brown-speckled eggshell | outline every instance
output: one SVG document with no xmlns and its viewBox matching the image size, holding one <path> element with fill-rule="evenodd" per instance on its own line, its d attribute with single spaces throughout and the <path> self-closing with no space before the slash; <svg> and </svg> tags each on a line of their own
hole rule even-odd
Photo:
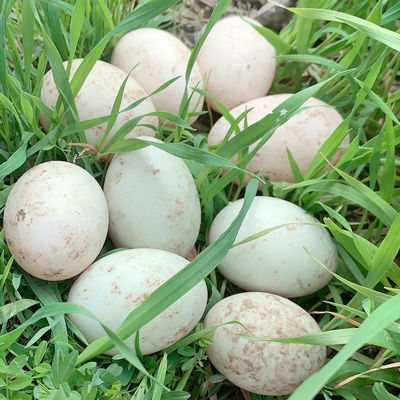
<svg viewBox="0 0 400 400">
<path fill-rule="evenodd" d="M 216 23 L 207 37 L 200 50 L 197 60 L 201 70 L 205 74 L 206 90 L 215 98 L 230 110 L 239 104 L 265 95 L 268 91 L 274 78 L 276 65 L 275 54 L 275 48 L 258 32 L 254 28 L 237 15 L 224 18 Z M 214 110 L 219 112 L 218 108 L 212 100 L 205 98 Z M 258 22 L 249 18 L 245 18 L 251 23 L 260 26 Z"/>
<path fill-rule="evenodd" d="M 12 188 L 7 200 L 4 213 L 4 228 L 7 244 L 16 261 L 25 271 L 38 278 L 52 281 L 56 281 L 70 278 L 80 273 L 91 264 L 100 252 L 106 238 L 108 225 L 108 209 L 104 194 L 100 186 L 92 176 L 82 168 L 74 164 L 61 161 L 50 161 L 36 166 L 24 173 Z"/>
<path fill-rule="evenodd" d="M 218 325 L 212 338 L 214 343 L 207 346 L 207 356 L 216 369 L 234 384 L 243 389 L 257 394 L 277 396 L 290 394 L 308 377 L 323 366 L 326 356 L 326 347 L 301 344 L 256 341 L 241 337 L 240 334 L 264 338 L 275 338 L 296 336 L 317 333 L 321 332 L 319 326 L 306 311 L 291 301 L 276 295 L 266 293 L 250 292 L 234 295 L 226 298 L 215 305 L 208 313 L 203 324 L 207 328 Z M 247 329 L 238 324 L 220 325 L 231 321 L 237 321 L 244 325 Z"/>
<path fill-rule="evenodd" d="M 261 148 L 245 168 L 254 173 L 263 172 L 265 178 L 275 182 L 280 181 L 295 182 L 287 155 L 288 148 L 299 167 L 301 173 L 304 174 L 319 149 L 343 120 L 341 116 L 335 108 L 329 106 L 321 100 L 315 98 L 311 98 L 304 103 L 303 107 L 309 107 L 296 114 L 278 128 L 272 136 Z M 247 114 L 247 125 L 250 126 L 263 118 L 272 111 L 285 100 L 292 96 L 291 94 L 278 94 L 263 97 L 250 101 L 231 110 L 232 117 L 236 118 L 246 110 L 251 109 Z M 212 128 L 208 136 L 208 142 L 211 147 L 220 144 L 231 126 L 225 118 L 221 117 Z M 344 152 L 340 151 L 330 161 L 335 164 Z M 349 143 L 349 135 L 342 142 L 343 146 Z M 245 128 L 243 119 L 239 124 L 240 129 Z M 257 143 L 249 147 L 253 149 Z M 237 163 L 237 157 L 232 160 Z M 246 175 L 246 183 L 249 179 Z"/>
<path fill-rule="evenodd" d="M 97 316 L 99 320 L 112 329 L 117 329 L 130 312 L 144 302 L 151 293 L 186 266 L 188 261 L 177 255 L 165 251 L 152 249 L 123 250 L 100 259 L 90 266 L 74 283 L 69 292 L 68 301 L 85 307 Z M 150 354 L 163 349 L 173 344 L 188 334 L 198 323 L 205 309 L 207 301 L 207 290 L 205 282 L 202 281 L 139 330 L 139 343 L 142 354 Z M 70 318 L 82 332 L 87 341 L 91 342 L 105 335 L 103 328 L 95 321 L 81 314 L 69 314 Z M 133 335 L 124 342 L 134 351 L 135 335 Z M 118 350 L 114 348 L 106 353 L 112 355 L 118 354 Z"/>
<path fill-rule="evenodd" d="M 185 73 L 191 53 L 190 49 L 179 39 L 165 30 L 152 28 L 140 28 L 132 31 L 123 36 L 115 46 L 112 57 L 112 64 L 127 72 L 132 71 L 131 75 L 148 93 L 152 93 L 168 81 L 174 78 L 180 77 L 167 87 L 151 97 L 157 111 L 163 111 L 178 115 L 185 88 Z M 189 103 L 189 112 L 201 111 L 204 100 L 203 96 L 191 90 L 194 86 L 203 89 L 203 78 L 197 62 L 195 62 L 189 79 L 188 90 L 188 97 L 192 96 Z M 196 120 L 198 116 L 192 116 L 189 121 L 190 125 Z"/>
<path fill-rule="evenodd" d="M 127 73 L 113 65 L 100 60 L 96 62 L 75 98 L 75 102 L 78 114 L 81 121 L 104 116 L 110 115 L 112 110 L 113 105 L 121 86 L 126 78 Z M 147 114 L 156 111 L 152 101 L 148 98 L 134 108 L 128 111 L 120 113 L 117 117 L 114 125 L 106 139 L 105 143 L 127 122 L 135 117 Z M 126 83 L 123 96 L 121 101 L 120 110 L 124 109 L 136 101 L 147 96 L 146 91 L 130 76 Z M 54 79 L 51 70 L 45 74 L 41 94 L 41 100 L 49 107 L 54 107 L 56 103 L 59 93 L 55 85 Z M 95 146 L 104 135 L 108 122 L 106 122 L 95 127 L 85 130 L 87 141 L 91 145 Z M 143 135 L 154 136 L 154 130 L 148 127 L 142 126 L 136 126 L 126 137 L 135 137 Z M 148 124 L 158 128 L 158 118 L 154 116 L 146 116 L 140 120 L 140 124 Z M 70 78 L 72 78 L 82 61 L 82 59 L 76 59 L 72 61 Z M 50 126 L 50 121 L 42 114 L 40 114 L 40 122 L 44 130 L 47 132 Z M 64 62 L 64 69 L 68 62 Z"/>
<path fill-rule="evenodd" d="M 186 257 L 190 252 L 195 244 L 200 229 L 201 217 L 201 207 L 196 185 L 189 169 L 181 159 L 153 146 L 150 146 L 136 151 L 117 154 L 113 159 L 107 171 L 104 186 L 104 192 L 109 206 L 110 218 L 109 234 L 116 247 L 137 248 L 153 248 L 165 250 Z M 159 139 L 142 137 L 140 138 L 162 143 Z"/>
</svg>

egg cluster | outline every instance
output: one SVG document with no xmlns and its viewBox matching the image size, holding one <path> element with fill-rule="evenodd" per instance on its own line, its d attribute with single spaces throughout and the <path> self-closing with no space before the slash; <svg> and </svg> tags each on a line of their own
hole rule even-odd
<svg viewBox="0 0 400 400">
<path fill-rule="evenodd" d="M 107 326 L 118 327 L 130 312 L 142 303 L 159 287 L 188 264 L 186 258 L 195 244 L 200 230 L 201 208 L 195 182 L 186 164 L 180 159 L 153 146 L 138 150 L 114 155 L 106 174 L 103 190 L 94 178 L 82 168 L 68 162 L 52 161 L 37 165 L 24 174 L 12 188 L 4 211 L 4 227 L 7 243 L 14 258 L 24 270 L 41 279 L 60 280 L 80 275 L 70 289 L 68 301 L 82 305 L 91 311 Z M 212 307 L 204 319 L 205 327 L 215 327 L 213 342 L 207 349 L 208 356 L 215 367 L 232 382 L 242 388 L 263 395 L 288 395 L 311 374 L 319 369 L 325 361 L 325 347 L 254 340 L 243 336 L 266 337 L 288 337 L 320 332 L 319 327 L 307 312 L 288 299 L 313 293 L 327 284 L 331 275 L 316 259 L 332 271 L 336 270 L 337 252 L 329 233 L 316 219 L 294 204 L 275 198 L 256 196 L 237 235 L 236 242 L 219 266 L 219 271 L 230 281 L 247 292 L 227 297 Z M 137 107 L 119 114 L 113 128 L 106 137 L 106 124 L 86 130 L 87 141 L 94 146 L 106 142 L 126 121 L 158 110 L 178 114 L 185 83 L 182 76 L 161 92 L 148 96 L 167 81 L 184 74 L 191 51 L 171 34 L 157 29 L 143 28 L 129 33 L 116 44 L 110 65 L 100 60 L 96 63 L 75 99 L 79 119 L 85 120 L 110 114 L 121 85 L 127 78 L 121 110 L 142 98 Z M 241 18 L 235 16 L 223 19 L 215 25 L 200 52 L 189 81 L 189 86 L 204 88 L 211 96 L 205 100 L 218 112 L 218 102 L 231 109 L 232 116 L 237 118 L 250 108 L 246 118 L 249 125 L 259 120 L 290 96 L 286 94 L 265 96 L 273 81 L 275 69 L 275 50 L 257 31 Z M 258 152 L 247 168 L 254 173 L 262 172 L 269 180 L 294 180 L 287 157 L 288 147 L 303 173 L 321 145 L 343 120 L 337 111 L 316 99 L 310 99 L 303 109 L 278 129 L 272 137 Z M 189 333 L 201 319 L 207 304 L 206 282 L 202 281 L 139 331 L 140 352 L 148 354 L 164 349 Z M 209 234 L 211 244 L 226 231 L 241 209 L 244 200 L 238 200 L 227 205 L 214 219 Z M 90 343 L 105 334 L 100 324 L 83 315 L 71 314 L 70 318 Z M 152 115 L 144 117 L 128 136 L 159 142 L 153 135 L 160 120 Z M 45 75 L 41 99 L 51 108 L 59 96 L 51 71 Z M 209 132 L 209 145 L 218 145 L 225 139 L 230 127 L 226 118 L 220 118 Z M 194 122 L 203 105 L 203 96 L 194 91 L 189 93 L 190 124 Z M 108 233 L 118 251 L 97 260 Z M 71 79 L 83 60 L 74 60 L 71 67 Z M 41 114 L 42 127 L 47 131 L 51 122 Z M 125 341 L 134 350 L 135 335 Z M 107 354 L 116 354 L 118 350 L 112 348 Z M 236 320 L 242 324 L 225 324 Z"/>
</svg>

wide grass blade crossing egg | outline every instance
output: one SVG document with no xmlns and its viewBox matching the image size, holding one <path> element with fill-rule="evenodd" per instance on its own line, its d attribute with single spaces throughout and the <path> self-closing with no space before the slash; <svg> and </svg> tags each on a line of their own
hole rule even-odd
<svg viewBox="0 0 400 400">
<path fill-rule="evenodd" d="M 100 186 L 94 178 L 84 169 L 74 164 L 61 161 L 50 161 L 38 165 L 25 172 L 13 187 L 8 197 L 4 213 L 4 228 L 7 244 L 14 258 L 23 269 L 35 277 L 52 281 L 67 279 L 79 274 L 93 262 L 100 252 L 106 238 L 108 225 L 108 212 L 106 199 Z"/>
<path fill-rule="evenodd" d="M 75 102 L 78 114 L 81 121 L 104 116 L 110 115 L 119 90 L 127 76 L 127 73 L 111 64 L 98 60 L 93 67 L 75 98 Z M 155 108 L 151 100 L 148 98 L 128 111 L 122 112 L 117 116 L 115 123 L 108 135 L 105 143 L 127 122 L 138 116 L 144 115 L 155 111 Z M 140 99 L 145 98 L 148 94 L 132 77 L 128 77 L 121 102 L 120 111 L 124 109 Z M 41 99 L 47 106 L 51 107 L 55 106 L 59 94 L 51 70 L 44 76 L 43 88 L 41 94 Z M 100 125 L 90 128 L 85 131 L 88 144 L 95 146 L 101 140 L 106 130 L 108 121 Z M 144 126 L 136 126 L 126 137 L 146 136 L 154 136 L 154 129 Z M 147 124 L 158 128 L 158 118 L 155 116 L 145 116 L 140 120 L 139 124 Z M 70 79 L 72 79 L 83 59 L 76 59 L 72 62 Z M 47 132 L 50 126 L 50 121 L 41 113 L 40 120 L 43 129 Z M 64 69 L 68 64 L 64 62 Z"/>
<path fill-rule="evenodd" d="M 128 315 L 132 311 L 146 300 L 151 293 L 186 266 L 189 262 L 180 256 L 165 251 L 152 249 L 132 249 L 120 251 L 102 258 L 89 267 L 74 283 L 70 290 L 68 297 L 68 302 L 82 305 L 94 314 L 103 323 L 112 329 L 116 330 Z M 139 330 L 139 345 L 142 354 L 150 354 L 163 349 L 173 344 L 188 334 L 198 323 L 205 309 L 207 301 L 207 290 L 205 282 L 202 281 Z M 80 330 L 89 343 L 101 337 L 106 335 L 99 323 L 88 317 L 80 314 L 70 314 L 70 318 Z M 125 341 L 134 352 L 135 334 Z M 114 356 L 119 351 L 115 348 L 106 353 Z"/>
<path fill-rule="evenodd" d="M 110 211 L 110 224 L 109 233 L 115 247 L 138 248 L 145 247 L 165 250 L 186 257 L 192 249 L 196 241 L 200 228 L 201 208 L 196 186 L 190 171 L 182 160 L 153 146 L 149 146 L 136 151 L 117 154 L 113 159 L 108 169 L 105 180 L 104 189 Z M 146 139 L 162 143 L 158 139 L 142 137 Z"/>
<path fill-rule="evenodd" d="M 270 197 L 256 196 L 241 226 L 236 239 L 236 243 L 271 228 L 283 226 L 249 242 L 231 248 L 219 266 L 220 272 L 229 280 L 241 288 L 251 291 L 263 291 L 280 295 L 286 297 L 297 297 L 311 294 L 326 285 L 331 278 L 330 272 L 325 269 L 306 252 L 307 250 L 330 270 L 335 271 L 337 264 L 337 253 L 335 245 L 328 232 L 324 227 L 314 225 L 320 222 L 299 207 L 287 201 Z M 209 236 L 210 243 L 214 242 L 230 225 L 239 212 L 243 203 L 243 198 L 229 204 L 217 215 L 212 224 Z"/>
<path fill-rule="evenodd" d="M 323 143 L 326 141 L 343 120 L 338 111 L 320 100 L 315 98 L 310 98 L 303 104 L 304 109 L 293 116 L 286 122 L 279 126 L 265 144 L 260 148 L 251 161 L 247 164 L 246 169 L 256 174 L 261 171 L 268 180 L 276 182 L 280 181 L 295 182 L 287 154 L 288 148 L 299 168 L 300 173 L 304 174 Z M 235 119 L 248 110 L 246 117 L 239 122 L 239 127 L 244 130 L 245 122 L 249 126 L 264 118 L 283 102 L 292 96 L 291 94 L 278 94 L 258 98 L 238 106 L 230 112 Z M 220 144 L 229 130 L 231 124 L 222 116 L 214 125 L 208 134 L 208 144 L 212 146 Z M 340 151 L 330 161 L 335 164 L 344 152 Z M 349 136 L 346 136 L 342 143 L 344 145 L 349 143 Z M 250 151 L 257 145 L 257 141 L 249 147 Z M 282 109 L 280 115 L 285 116 L 287 110 Z M 245 177 L 246 183 L 249 178 Z M 236 156 L 233 161 L 236 162 Z"/>
</svg>

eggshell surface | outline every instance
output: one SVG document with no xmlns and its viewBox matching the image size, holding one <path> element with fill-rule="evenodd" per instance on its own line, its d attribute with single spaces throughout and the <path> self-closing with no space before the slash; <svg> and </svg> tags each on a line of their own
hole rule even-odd
<svg viewBox="0 0 400 400">
<path fill-rule="evenodd" d="M 103 191 L 95 179 L 84 169 L 74 164 L 61 161 L 50 161 L 35 166 L 22 175 L 13 187 L 7 199 L 4 214 L 4 228 L 7 244 L 16 261 L 25 271 L 38 278 L 53 281 L 68 279 L 80 273 L 91 264 L 100 252 L 106 238 L 108 225 L 108 212 L 106 200 Z"/>
<path fill-rule="evenodd" d="M 179 79 L 158 93 L 151 96 L 157 111 L 166 111 L 178 115 L 185 87 L 185 73 L 191 52 L 184 43 L 170 33 L 160 29 L 148 28 L 140 28 L 132 31 L 122 37 L 115 47 L 112 57 L 112 63 L 126 72 L 132 71 L 132 76 L 147 92 L 151 93 L 170 80 L 179 76 Z M 199 66 L 195 63 L 189 79 L 188 96 L 193 95 L 189 104 L 189 111 L 201 111 L 204 98 L 198 93 L 193 93 L 191 88 L 196 87 L 203 89 L 203 79 Z M 198 117 L 194 115 L 188 123 L 193 123 Z"/>
<path fill-rule="evenodd" d="M 321 332 L 319 326 L 306 311 L 291 301 L 276 295 L 266 293 L 248 292 L 234 295 L 226 298 L 216 304 L 208 313 L 204 322 L 205 328 L 218 326 L 212 338 L 214 343 L 207 346 L 207 356 L 216 369 L 234 384 L 245 390 L 258 394 L 276 396 L 290 394 L 309 376 L 320 369 L 324 364 L 326 356 L 326 347 L 300 344 L 256 341 L 241 337 L 239 335 L 254 336 L 258 338 L 276 338 L 297 336 Z M 237 321 L 244 325 L 247 329 L 238 324 L 220 325 L 231 321 Z"/>
<path fill-rule="evenodd" d="M 273 135 L 261 148 L 247 165 L 246 169 L 254 173 L 263 171 L 264 177 L 271 181 L 280 181 L 295 182 L 287 154 L 288 148 L 299 167 L 300 171 L 303 175 L 321 146 L 339 125 L 344 120 L 334 107 L 328 107 L 327 104 L 315 98 L 311 98 L 304 103 L 303 107 L 312 107 L 303 110 L 296 114 L 286 122 L 276 129 Z M 270 113 L 285 100 L 292 96 L 291 94 L 278 94 L 259 98 L 238 106 L 230 112 L 235 119 L 244 112 L 251 109 L 246 115 L 247 125 L 250 126 L 263 118 Z M 208 136 L 208 143 L 213 146 L 221 143 L 229 129 L 230 125 L 225 118 L 221 117 L 212 128 Z M 336 163 L 344 152 L 339 152 L 332 158 L 331 163 Z M 345 137 L 342 145 L 349 144 L 349 136 Z M 239 124 L 239 128 L 244 129 L 244 119 Z M 256 146 L 257 142 L 250 146 L 250 151 Z M 285 109 L 280 113 L 285 116 Z M 238 162 L 236 157 L 233 162 Z"/>
<path fill-rule="evenodd" d="M 264 37 L 245 21 L 237 16 L 229 16 L 217 22 L 208 35 L 200 50 L 197 60 L 201 70 L 206 76 L 206 91 L 227 107 L 231 109 L 240 104 L 264 95 L 268 92 L 274 78 L 276 65 L 275 54 L 275 49 Z M 218 108 L 212 100 L 206 100 L 214 110 L 219 112 Z M 245 18 L 250 22 L 256 25 L 261 26 L 256 20 Z"/>
<path fill-rule="evenodd" d="M 95 64 L 86 79 L 83 85 L 75 98 L 75 102 L 78 114 L 81 121 L 104 116 L 111 114 L 113 105 L 123 81 L 126 79 L 127 73 L 121 70 L 115 66 L 99 60 Z M 135 117 L 156 111 L 151 99 L 147 99 L 134 108 L 128 111 L 120 113 L 117 117 L 115 123 L 106 139 L 105 143 L 127 122 Z M 145 91 L 133 78 L 129 77 L 126 84 L 119 109 L 122 110 L 129 106 L 134 102 L 148 95 Z M 43 88 L 41 94 L 41 99 L 48 107 L 54 107 L 56 103 L 59 93 L 55 85 L 54 79 L 51 70 L 44 75 Z M 95 146 L 104 135 L 108 122 L 105 122 L 95 127 L 90 128 L 85 131 L 88 143 Z M 142 126 L 136 126 L 126 137 L 146 136 L 154 136 L 154 130 L 148 127 Z M 140 124 L 147 124 L 158 127 L 158 118 L 155 116 L 146 116 L 140 120 Z M 42 113 L 40 116 L 40 122 L 44 130 L 47 132 L 50 126 L 50 122 Z M 72 78 L 82 61 L 82 59 L 75 59 L 72 63 L 70 78 Z M 68 64 L 64 62 L 64 69 Z"/>
<path fill-rule="evenodd" d="M 107 326 L 113 329 L 117 329 L 130 312 L 143 303 L 152 292 L 187 265 L 188 261 L 178 255 L 155 249 L 135 249 L 120 251 L 102 258 L 90 266 L 74 283 L 68 296 L 68 302 L 82 305 L 93 313 Z M 206 282 L 202 281 L 139 330 L 139 343 L 142 354 L 154 353 L 171 345 L 187 335 L 198 323 L 205 309 L 207 298 Z M 82 314 L 69 314 L 70 318 L 81 331 L 89 343 L 106 334 L 100 324 Z M 135 334 L 126 340 L 126 344 L 134 351 Z M 114 348 L 106 353 L 113 355 L 118 354 L 118 350 Z"/>
<path fill-rule="evenodd" d="M 280 228 L 247 243 L 231 248 L 226 256 L 219 265 L 219 270 L 227 279 L 243 289 L 250 291 L 262 291 L 276 294 L 286 297 L 295 297 L 307 295 L 316 291 L 326 285 L 331 278 L 331 274 L 322 267 L 306 253 L 306 249 L 330 270 L 335 272 L 337 265 L 337 250 L 328 232 L 324 227 L 306 224 L 311 223 L 320 223 L 317 219 L 308 214 L 301 208 L 287 201 L 270 197 L 256 196 L 241 226 L 236 239 L 236 243 L 265 230 L 285 224 L 289 224 Z M 237 215 L 243 204 L 243 198 L 229 204 L 217 215 L 212 224 L 209 235 L 210 243 L 214 242 L 229 226 Z"/>
<path fill-rule="evenodd" d="M 110 211 L 110 223 L 109 234 L 116 247 L 139 248 L 153 248 L 165 250 L 186 257 L 194 246 L 199 232 L 201 214 L 200 203 L 195 183 L 189 170 L 182 160 L 153 146 L 135 151 L 117 154 L 112 161 L 108 169 L 105 180 L 104 189 Z M 146 139 L 161 143 L 158 139 L 142 137 Z"/>
</svg>

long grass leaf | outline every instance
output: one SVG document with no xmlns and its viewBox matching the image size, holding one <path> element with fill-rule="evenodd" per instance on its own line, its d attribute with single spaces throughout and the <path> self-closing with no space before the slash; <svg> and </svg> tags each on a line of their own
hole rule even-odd
<svg viewBox="0 0 400 400">
<path fill-rule="evenodd" d="M 357 30 L 364 33 L 373 39 L 385 44 L 397 51 L 400 51 L 400 34 L 379 26 L 366 20 L 355 16 L 334 10 L 311 8 L 288 8 L 288 10 L 300 16 L 312 19 L 333 21 L 347 24 Z"/>
<path fill-rule="evenodd" d="M 370 314 L 357 330 L 356 334 L 349 341 L 328 363 L 299 386 L 289 398 L 289 400 L 312 400 L 333 375 L 339 370 L 349 357 L 358 350 L 361 346 L 369 341 L 391 323 L 400 318 L 400 294 L 389 299 Z"/>
<path fill-rule="evenodd" d="M 292 343 L 316 345 L 324 345 L 329 346 L 346 344 L 357 334 L 358 328 L 347 328 L 343 329 L 339 329 L 312 334 L 302 335 L 304 336 L 273 338 L 263 338 L 246 335 L 239 335 L 242 337 L 253 340 L 260 341 L 287 343 Z M 390 349 L 396 353 L 400 352 L 400 343 L 394 339 L 388 331 L 384 330 L 377 335 L 370 338 L 367 344 L 371 344 Z"/>
<path fill-rule="evenodd" d="M 344 71 L 336 74 L 327 80 L 306 88 L 287 99 L 278 106 L 269 114 L 260 120 L 246 128 L 240 134 L 235 136 L 224 145 L 219 148 L 216 153 L 226 158 L 230 158 L 246 148 L 262 137 L 267 135 L 272 136 L 274 130 L 287 121 L 296 113 L 299 107 L 303 104 L 321 88 L 330 81 L 351 72 L 352 71 Z"/>
<path fill-rule="evenodd" d="M 28 87 L 31 72 L 32 62 L 32 58 L 34 38 L 34 15 L 32 9 L 32 3 L 28 0 L 24 0 L 22 7 L 23 7 L 22 14 L 22 36 L 24 59 L 24 79 L 25 87 Z"/>
<path fill-rule="evenodd" d="M 2 1 L 0 8 L 0 90 L 7 96 L 9 92 L 8 90 L 7 77 L 7 68 L 8 64 L 6 56 L 6 33 L 7 19 L 14 5 L 15 0 L 13 1 Z"/>
<path fill-rule="evenodd" d="M 79 66 L 71 81 L 71 89 L 74 95 L 76 95 L 80 89 L 95 63 L 100 57 L 103 51 L 112 37 L 118 34 L 123 34 L 136 28 L 156 16 L 160 14 L 180 1 L 181 0 L 151 0 L 141 3 L 130 12 L 119 25 L 105 35 L 86 56 Z"/>
<path fill-rule="evenodd" d="M 71 17 L 70 29 L 69 42 L 69 51 L 67 71 L 67 75 L 69 75 L 72 62 L 75 57 L 76 50 L 82 30 L 84 19 L 84 11 L 85 9 L 84 0 L 77 0 Z"/>
<path fill-rule="evenodd" d="M 389 203 L 391 202 L 395 185 L 396 176 L 395 157 L 395 145 L 394 140 L 395 136 L 393 124 L 387 116 L 385 124 L 386 153 L 386 161 L 382 173 L 380 180 L 380 195 L 382 199 Z"/>
<path fill-rule="evenodd" d="M 367 210 L 371 212 L 381 220 L 385 225 L 390 226 L 393 222 L 397 215 L 396 210 L 386 202 L 376 193 L 360 182 L 346 174 L 346 177 L 352 182 L 352 186 L 343 183 L 331 181 L 318 181 L 314 180 L 301 182 L 290 186 L 286 189 L 288 190 L 305 186 L 309 187 L 301 193 L 303 197 L 307 192 L 312 192 L 316 191 L 321 192 L 325 192 L 340 196 L 352 202 L 360 205 Z M 344 172 L 340 171 L 343 176 Z"/>
<path fill-rule="evenodd" d="M 228 252 L 235 239 L 241 224 L 256 194 L 258 185 L 256 180 L 252 180 L 247 187 L 243 205 L 238 215 L 227 230 L 212 244 L 204 250 L 191 262 L 186 267 L 171 278 L 156 290 L 139 306 L 130 313 L 117 331 L 118 335 L 125 339 L 131 335 L 172 304 L 213 271 Z M 101 338 L 90 344 L 80 355 L 78 362 L 81 363 L 103 352 L 112 347 L 111 341 L 107 338 Z"/>
</svg>

